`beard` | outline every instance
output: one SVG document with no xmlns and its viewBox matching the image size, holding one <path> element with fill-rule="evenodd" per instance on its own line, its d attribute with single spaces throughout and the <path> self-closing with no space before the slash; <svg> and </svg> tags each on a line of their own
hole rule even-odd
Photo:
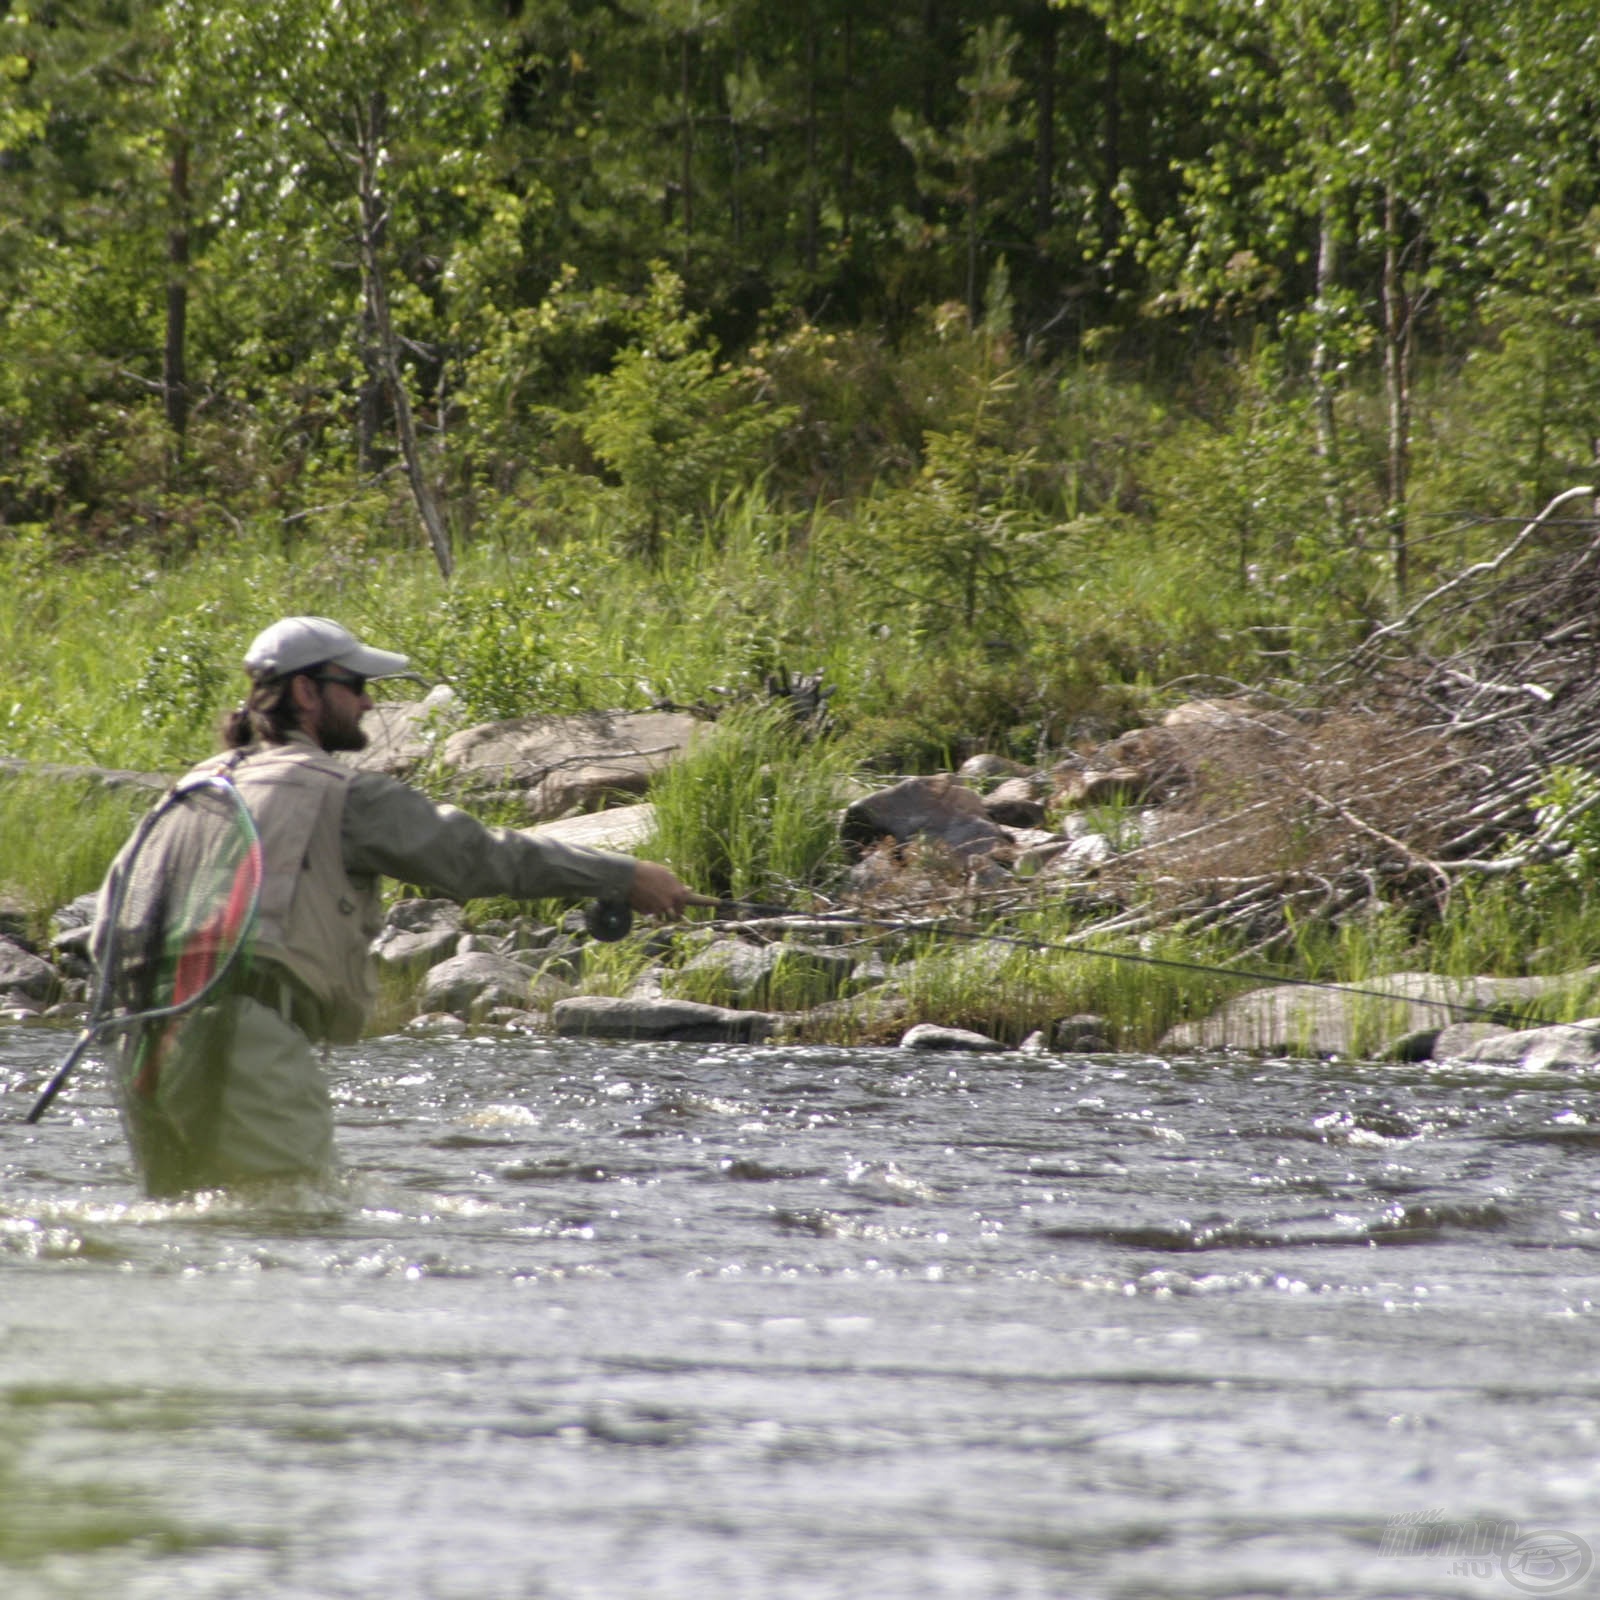
<svg viewBox="0 0 1600 1600">
<path fill-rule="evenodd" d="M 319 733 L 319 741 L 323 749 L 329 753 L 344 752 L 359 752 L 369 746 L 369 736 L 360 726 L 361 713 L 325 698 Z"/>
</svg>

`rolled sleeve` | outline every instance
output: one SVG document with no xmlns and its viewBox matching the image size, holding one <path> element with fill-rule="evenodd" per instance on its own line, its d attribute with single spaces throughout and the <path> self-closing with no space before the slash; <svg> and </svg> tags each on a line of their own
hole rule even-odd
<svg viewBox="0 0 1600 1600">
<path fill-rule="evenodd" d="M 517 899 L 560 898 L 626 898 L 632 885 L 635 863 L 630 857 L 540 838 L 537 834 L 487 825 L 457 807 L 435 804 L 420 792 L 382 774 L 358 773 L 349 786 L 341 831 L 345 869 L 354 877 L 388 876 L 458 901 L 495 896 Z"/>
</svg>

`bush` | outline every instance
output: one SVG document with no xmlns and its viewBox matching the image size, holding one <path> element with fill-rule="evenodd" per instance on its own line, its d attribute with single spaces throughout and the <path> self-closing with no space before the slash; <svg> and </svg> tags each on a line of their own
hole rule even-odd
<svg viewBox="0 0 1600 1600">
<path fill-rule="evenodd" d="M 840 741 L 810 739 L 785 709 L 740 709 L 725 714 L 699 745 L 658 777 L 651 789 L 658 831 L 645 853 L 670 863 L 682 878 L 709 893 L 745 900 L 787 899 L 800 887 L 823 884 L 843 863 L 837 823 L 844 783 L 857 765 L 850 746 Z"/>
</svg>

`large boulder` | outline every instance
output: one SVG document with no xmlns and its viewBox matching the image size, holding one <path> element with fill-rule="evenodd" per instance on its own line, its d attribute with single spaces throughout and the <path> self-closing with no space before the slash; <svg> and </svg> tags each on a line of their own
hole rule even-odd
<svg viewBox="0 0 1600 1600">
<path fill-rule="evenodd" d="M 424 969 L 434 966 L 456 953 L 462 934 L 461 908 L 452 901 L 435 899 L 398 900 L 389 911 L 384 928 L 371 944 L 372 953 L 381 965 L 393 968 Z"/>
<path fill-rule="evenodd" d="M 532 975 L 528 969 L 510 958 L 483 951 L 472 951 L 449 958 L 428 970 L 418 1001 L 422 1012 L 448 1012 L 463 1015 L 498 1005 L 527 1008 L 535 1003 L 532 991 Z"/>
<path fill-rule="evenodd" d="M 975 1053 L 996 1053 L 1004 1051 L 1006 1047 L 999 1041 L 975 1031 L 923 1022 L 907 1030 L 900 1039 L 900 1048 L 915 1051 L 963 1051 Z"/>
<path fill-rule="evenodd" d="M 845 952 L 785 941 L 756 946 L 737 939 L 724 939 L 714 942 L 682 966 L 683 974 L 699 974 L 738 1006 L 765 1006 L 776 980 L 804 995 L 807 1004 L 836 998 L 855 971 L 855 958 Z"/>
<path fill-rule="evenodd" d="M 843 841 L 860 855 L 888 838 L 902 844 L 918 838 L 938 841 L 961 859 L 988 855 L 1010 842 L 1005 829 L 986 814 L 983 797 L 948 774 L 909 778 L 851 802 L 841 818 L 840 830 Z"/>
<path fill-rule="evenodd" d="M 556 1002 L 552 1012 L 556 1033 L 569 1037 L 696 1042 L 753 1042 L 767 1039 L 776 1029 L 780 1019 L 765 1012 L 738 1010 L 680 1000 L 646 996 L 619 998 L 599 996 L 576 996 Z"/>
<path fill-rule="evenodd" d="M 711 725 L 689 714 L 673 712 L 603 712 L 571 717 L 525 717 L 465 729 L 447 738 L 441 756 L 446 767 L 455 770 L 473 793 L 517 798 L 535 820 L 554 819 L 575 811 L 595 810 L 620 796 L 635 797 L 644 793 L 652 777 L 684 752 Z"/>
<path fill-rule="evenodd" d="M 368 738 L 366 749 L 347 758 L 354 766 L 403 778 L 413 775 L 418 767 L 437 754 L 443 741 L 462 724 L 460 704 L 450 685 L 437 685 L 420 700 L 380 700 L 363 716 L 362 727 Z"/>
<path fill-rule="evenodd" d="M 0 996 L 10 996 L 44 1004 L 53 999 L 60 985 L 58 974 L 52 965 L 8 939 L 0 938 Z"/>
<path fill-rule="evenodd" d="M 1289 715 L 1259 706 L 1245 696 L 1187 701 L 1166 713 L 1159 725 L 1136 728 L 1107 742 L 1088 755 L 1068 756 L 1053 769 L 1055 807 L 1168 803 L 1190 789 L 1199 773 L 1221 756 L 1224 766 L 1234 767 L 1246 758 L 1257 765 L 1281 758 L 1285 741 L 1302 730 Z"/>
<path fill-rule="evenodd" d="M 647 801 L 631 805 L 615 806 L 599 811 L 583 813 L 546 822 L 526 831 L 541 837 L 616 853 L 634 854 L 655 830 L 655 807 Z"/>
<path fill-rule="evenodd" d="M 1046 808 L 1040 792 L 1043 780 L 1030 776 L 1013 776 L 1002 781 L 984 797 L 984 810 L 990 820 L 1012 829 L 1032 830 L 1041 828 L 1046 820 Z"/>
<path fill-rule="evenodd" d="M 1353 985 L 1271 985 L 1241 994 L 1204 1019 L 1179 1024 L 1166 1033 L 1157 1046 L 1162 1053 L 1229 1048 L 1269 1054 L 1315 1057 L 1388 1054 L 1393 1040 L 1439 1027 L 1453 1019 L 1501 1007 L 1513 1008 L 1569 983 L 1570 979 L 1512 978 L 1451 979 L 1430 973 L 1400 973 Z"/>
<path fill-rule="evenodd" d="M 1453 1059 L 1477 1063 L 1511 1064 L 1530 1071 L 1554 1071 L 1591 1068 L 1600 1063 L 1600 1017 L 1592 1017 L 1571 1023 L 1550 1025 L 1483 1037 L 1460 1051 Z"/>
</svg>

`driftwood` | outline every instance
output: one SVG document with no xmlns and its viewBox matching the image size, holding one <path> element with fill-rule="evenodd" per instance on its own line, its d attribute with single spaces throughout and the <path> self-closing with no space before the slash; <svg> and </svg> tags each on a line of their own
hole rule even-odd
<svg viewBox="0 0 1600 1600">
<path fill-rule="evenodd" d="M 1557 497 L 1494 557 L 1457 572 L 1288 697 L 1255 696 L 1264 709 L 1244 739 L 1238 727 L 1170 729 L 1187 783 L 1162 810 L 1160 831 L 1101 876 L 1120 904 L 1094 931 L 1215 930 L 1263 954 L 1283 945 L 1297 923 L 1362 916 L 1382 906 L 1407 908 L 1424 921 L 1440 914 L 1465 882 L 1509 875 L 1558 858 L 1570 847 L 1539 815 L 1536 800 L 1556 767 L 1600 773 L 1600 529 L 1593 488 L 1583 486 Z"/>
</svg>

